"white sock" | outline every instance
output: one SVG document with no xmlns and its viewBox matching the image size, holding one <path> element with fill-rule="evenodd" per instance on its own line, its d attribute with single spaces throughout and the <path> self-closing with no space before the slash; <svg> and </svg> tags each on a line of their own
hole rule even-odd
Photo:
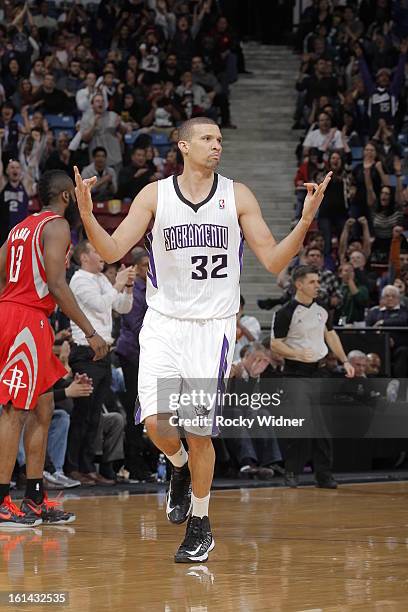
<svg viewBox="0 0 408 612">
<path fill-rule="evenodd" d="M 166 455 L 167 458 L 175 467 L 180 468 L 184 466 L 188 460 L 188 454 L 185 449 L 184 445 L 181 442 L 180 448 L 175 454 L 171 455 Z"/>
<path fill-rule="evenodd" d="M 197 516 L 201 518 L 208 515 L 209 502 L 210 498 L 210 492 L 206 497 L 200 498 L 196 497 L 192 492 L 192 515 Z"/>
</svg>

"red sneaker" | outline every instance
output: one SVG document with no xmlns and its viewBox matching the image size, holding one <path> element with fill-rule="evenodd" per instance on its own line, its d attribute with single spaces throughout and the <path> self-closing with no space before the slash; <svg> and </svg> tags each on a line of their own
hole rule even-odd
<svg viewBox="0 0 408 612">
<path fill-rule="evenodd" d="M 0 527 L 15 528 L 19 529 L 22 528 L 30 528 L 35 527 L 42 523 L 42 519 L 41 515 L 33 514 L 26 514 L 23 510 L 18 508 L 11 500 L 10 496 L 6 496 L 0 506 Z"/>
<path fill-rule="evenodd" d="M 32 517 L 36 516 L 40 516 L 44 524 L 67 524 L 76 520 L 76 515 L 73 513 L 65 512 L 62 508 L 62 503 L 59 499 L 49 500 L 46 493 L 41 504 L 36 504 L 32 499 L 24 498 L 21 505 L 21 509 L 25 515 Z"/>
</svg>

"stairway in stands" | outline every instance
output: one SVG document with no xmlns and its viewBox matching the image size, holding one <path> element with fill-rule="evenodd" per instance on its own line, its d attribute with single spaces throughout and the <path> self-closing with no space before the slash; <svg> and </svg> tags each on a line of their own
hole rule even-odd
<svg viewBox="0 0 408 612">
<path fill-rule="evenodd" d="M 294 210 L 294 176 L 296 171 L 295 150 L 299 133 L 291 130 L 295 100 L 294 85 L 298 67 L 298 59 L 289 48 L 278 46 L 269 46 L 250 43 L 245 46 L 246 68 L 254 74 L 240 76 L 238 82 L 231 87 L 231 107 L 232 119 L 238 126 L 238 130 L 224 130 L 224 150 L 220 173 L 246 184 L 255 194 L 261 206 L 264 217 L 276 239 L 280 240 L 288 233 Z M 279 296 L 281 292 L 276 283 L 276 279 L 261 266 L 247 246 L 245 249 L 241 291 L 246 301 L 245 312 L 258 317 L 262 325 L 270 325 L 271 312 L 260 310 L 256 304 L 257 297 Z"/>
</svg>

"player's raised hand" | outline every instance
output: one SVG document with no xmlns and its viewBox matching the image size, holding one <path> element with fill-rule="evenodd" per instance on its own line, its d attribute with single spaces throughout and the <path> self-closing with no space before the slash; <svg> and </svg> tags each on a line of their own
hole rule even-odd
<svg viewBox="0 0 408 612">
<path fill-rule="evenodd" d="M 302 219 L 306 221 L 310 224 L 313 220 L 320 205 L 323 199 L 325 191 L 331 179 L 333 173 L 329 172 L 326 176 L 322 183 L 318 185 L 315 183 L 304 183 L 307 190 L 307 194 L 305 198 L 303 208 Z"/>
<path fill-rule="evenodd" d="M 82 179 L 77 166 L 74 166 L 75 178 L 75 185 L 76 183 L 75 192 L 78 206 L 81 217 L 86 216 L 91 216 L 93 209 L 93 204 L 91 194 L 91 190 L 97 180 L 97 177 L 93 177 L 89 179 Z"/>
</svg>

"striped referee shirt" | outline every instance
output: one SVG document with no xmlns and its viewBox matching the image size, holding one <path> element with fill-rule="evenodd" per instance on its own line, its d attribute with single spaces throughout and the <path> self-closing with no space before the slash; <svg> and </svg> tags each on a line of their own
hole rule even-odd
<svg viewBox="0 0 408 612">
<path fill-rule="evenodd" d="M 314 354 L 313 361 L 316 362 L 325 357 L 328 352 L 324 337 L 325 329 L 331 331 L 332 327 L 328 322 L 328 312 L 314 300 L 309 306 L 299 302 L 294 298 L 280 309 L 274 313 L 271 328 L 271 339 L 278 339 L 283 340 L 288 347 L 297 350 L 312 349 Z"/>
</svg>

